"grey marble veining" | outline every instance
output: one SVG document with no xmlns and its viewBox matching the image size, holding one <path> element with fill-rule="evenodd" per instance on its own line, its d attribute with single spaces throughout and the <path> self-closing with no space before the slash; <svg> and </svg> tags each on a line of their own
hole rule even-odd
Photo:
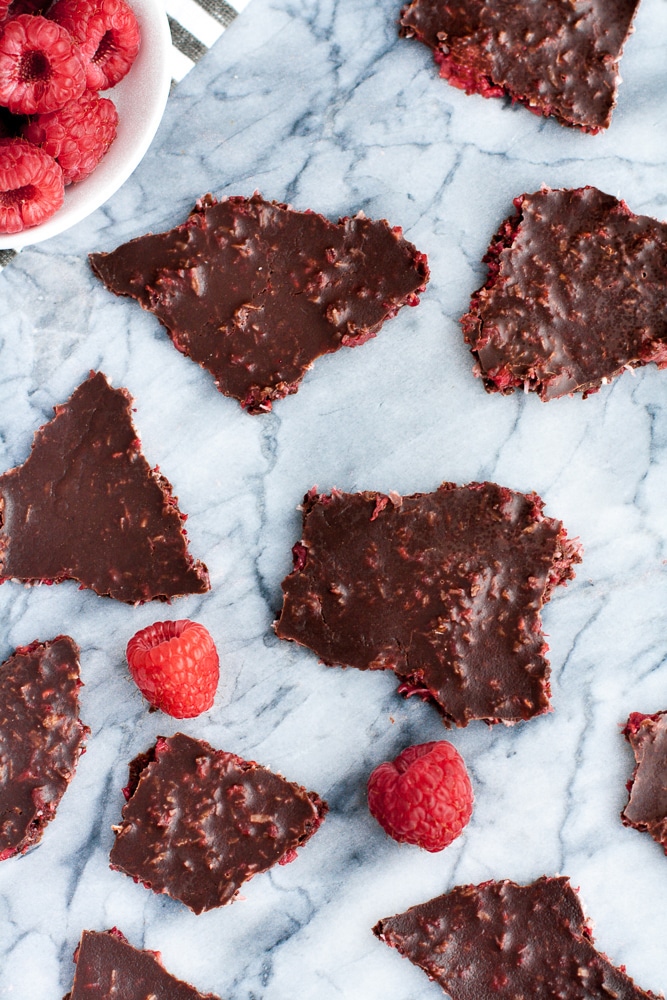
<svg viewBox="0 0 667 1000">
<path fill-rule="evenodd" d="M 29 590 L 10 582 L 0 586 L 0 657 L 22 644 L 68 632 L 82 648 L 82 717 L 92 730 L 87 752 L 39 848 L 0 865 L 0 998 L 59 1000 L 72 983 L 71 955 L 83 928 L 120 927 L 134 945 L 160 950 L 168 970 L 228 1000 L 430 1000 L 440 989 L 369 933 L 375 921 L 463 882 L 561 872 L 579 886 L 600 947 L 648 990 L 667 991 L 667 858 L 650 838 L 620 825 L 633 758 L 618 730 L 630 712 L 667 709 L 667 374 L 651 368 L 623 377 L 587 401 L 487 396 L 473 373 L 457 322 L 485 274 L 480 258 L 516 195 L 539 187 L 593 184 L 625 199 L 634 212 L 667 216 L 667 3 L 643 0 L 623 61 L 618 106 L 607 134 L 589 137 L 500 102 L 468 97 L 439 80 L 427 49 L 396 37 L 399 4 L 389 0 L 255 0 L 175 92 L 153 146 L 135 174 L 106 206 L 72 231 L 21 254 L 0 276 L 0 469 L 23 462 L 35 431 L 93 368 L 132 392 L 145 455 L 174 483 L 194 551 L 210 568 L 213 591 L 166 606 L 124 607 L 67 584 Z M 469 764 L 477 799 L 465 835 L 439 856 L 391 842 L 366 812 L 365 783 L 371 768 L 409 744 L 448 736 L 433 708 L 397 697 L 392 677 L 322 667 L 308 651 L 277 640 L 271 630 L 300 526 L 297 504 L 308 487 L 426 491 L 443 482 L 487 479 L 542 494 L 547 510 L 583 541 L 585 557 L 574 581 L 557 592 L 542 616 L 551 647 L 553 713 L 512 729 L 475 724 L 449 735 Z M 335 217 L 359 211 L 388 219 L 429 256 L 433 277 L 418 309 L 405 309 L 369 344 L 318 361 L 297 395 L 278 403 L 270 416 L 250 417 L 216 391 L 210 377 L 176 353 L 155 318 L 106 292 L 87 268 L 86 254 L 180 221 L 200 194 L 249 194 L 254 191 Z M 199 916 L 108 869 L 112 824 L 119 820 L 127 762 L 156 738 L 180 729 L 267 765 L 319 792 L 331 805 L 329 818 L 294 863 L 252 880 L 234 905 Z M 202 620 L 216 638 L 223 668 L 214 710 L 182 724 L 147 709 L 126 673 L 124 646 L 135 630 L 162 617 Z"/>
</svg>

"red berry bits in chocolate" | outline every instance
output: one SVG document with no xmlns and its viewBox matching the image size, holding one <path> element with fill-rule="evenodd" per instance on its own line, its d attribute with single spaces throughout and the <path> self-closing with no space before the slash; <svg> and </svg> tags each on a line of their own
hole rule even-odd
<svg viewBox="0 0 667 1000">
<path fill-rule="evenodd" d="M 645 216 L 634 215 L 623 202 L 592 187 L 572 190 L 544 190 L 516 198 L 516 214 L 503 223 L 484 257 L 490 271 L 485 285 L 473 295 L 469 312 L 460 319 L 464 335 L 478 364 L 477 372 L 489 392 L 510 393 L 518 388 L 538 393 L 544 401 L 575 392 L 590 395 L 623 371 L 654 362 L 660 367 L 667 365 L 665 309 L 667 305 L 667 225 Z"/>
<path fill-rule="evenodd" d="M 217 651 L 211 635 L 203 625 L 187 620 L 157 622 L 137 633 L 127 644 L 127 658 L 132 676 L 144 696 L 151 705 L 176 718 L 192 718 L 209 709 L 213 704 L 219 677 L 219 661 Z"/>
<path fill-rule="evenodd" d="M 154 748 L 130 763 L 130 783 L 125 792 L 127 800 L 111 854 L 111 867 L 127 874 L 154 891 L 178 899 L 196 913 L 232 902 L 242 884 L 258 873 L 293 860 L 297 849 L 317 831 L 328 809 L 319 796 L 250 761 L 179 733 L 167 739 L 159 737 Z"/>
<path fill-rule="evenodd" d="M 0 232 L 16 233 L 45 221 L 62 205 L 64 196 L 64 179 L 62 169 L 54 159 L 41 149 L 19 138 L 9 139 L 0 139 Z"/>
<path fill-rule="evenodd" d="M 325 664 L 394 670 L 400 681 L 399 692 L 433 700 L 447 723 L 465 727 L 473 719 L 512 723 L 549 711 L 549 670 L 540 612 L 556 585 L 566 583 L 581 558 L 579 542 L 570 540 L 561 522 L 542 515 L 543 503 L 535 494 L 524 495 L 488 482 L 460 487 L 446 482 L 436 492 L 403 497 L 374 493 L 317 495 L 313 490 L 304 499 L 302 540 L 294 547 L 295 569 L 283 582 L 284 604 L 275 630 L 280 638 L 295 640 L 316 652 Z"/>
<path fill-rule="evenodd" d="M 442 77 L 469 94 L 477 93 L 485 97 L 506 96 L 525 105 L 535 113 L 554 117 L 562 123 L 595 133 L 609 125 L 620 79 L 618 65 L 640 0 L 579 0 L 575 3 L 547 0 L 413 0 L 401 11 L 401 34 L 419 39 L 432 49 Z"/>
<path fill-rule="evenodd" d="M 472 788 L 463 759 L 453 745 L 445 740 L 407 747 L 394 761 L 381 764 L 372 773 L 368 782 L 368 805 L 371 813 L 388 835 L 398 842 L 414 844 L 430 852 L 441 851 L 460 835 L 472 816 L 473 798 Z"/>
<path fill-rule="evenodd" d="M 636 762 L 634 773 L 628 784 L 629 800 L 620 816 L 624 824 L 649 834 L 667 852 L 667 710 L 650 715 L 632 712 L 622 732 L 632 747 Z"/>
<path fill-rule="evenodd" d="M 201 994 L 195 988 L 171 975 L 163 968 L 160 953 L 134 948 L 116 927 L 109 931 L 103 932 L 84 930 L 75 953 L 76 971 L 72 990 L 64 1000 L 158 1000 L 220 1000 L 212 994 Z"/>
<path fill-rule="evenodd" d="M 0 29 L 0 103 L 16 114 L 36 114 L 57 110 L 68 101 L 81 95 L 85 88 L 85 73 L 83 61 L 77 44 L 65 29 L 51 20 L 38 15 L 23 14 L 6 21 Z"/>
<path fill-rule="evenodd" d="M 69 636 L 60 636 L 48 643 L 33 642 L 30 646 L 18 649 L 0 668 L 0 861 L 25 851 L 40 841 L 45 827 L 52 819 L 72 777 L 89 731 L 80 721 L 78 692 L 80 687 L 78 648 Z"/>
<path fill-rule="evenodd" d="M 49 17 L 67 29 L 78 44 L 85 65 L 86 85 L 92 91 L 104 90 L 113 86 L 121 80 L 129 70 L 139 50 L 140 44 L 140 30 L 135 16 L 130 6 L 123 0 L 58 0 L 49 11 Z"/>
<path fill-rule="evenodd" d="M 577 895 L 567 879 L 542 877 L 526 887 L 507 881 L 458 886 L 448 893 L 381 921 L 373 928 L 375 935 L 418 966 L 454 1000 L 478 1000 L 492 996 L 500 1000 L 611 1000 L 657 1000 L 656 996 L 637 987 L 622 968 L 615 968 L 607 957 L 594 947 L 591 929 Z"/>
<path fill-rule="evenodd" d="M 216 202 L 210 195 L 199 201 L 186 223 L 166 233 L 137 238 L 112 252 L 90 254 L 93 270 L 113 293 L 133 297 L 162 322 L 177 349 L 211 372 L 221 393 L 236 398 L 251 414 L 271 410 L 272 402 L 294 392 L 316 358 L 346 346 L 356 346 L 376 335 L 385 321 L 394 316 L 403 305 L 417 305 L 429 275 L 426 257 L 385 221 L 373 221 L 361 215 L 334 223 L 313 212 L 298 212 L 255 194 L 252 198 L 235 197 Z"/>
<path fill-rule="evenodd" d="M 72 579 L 102 595 L 132 604 L 155 599 L 167 600 L 180 595 L 205 592 L 210 588 L 206 566 L 190 557 L 180 512 L 169 481 L 145 461 L 131 415 L 133 400 L 125 389 L 113 389 L 99 371 L 84 381 L 65 404 L 56 407 L 55 418 L 36 432 L 30 455 L 24 464 L 0 476 L 0 578 L 13 578 L 26 583 L 55 582 Z"/>
</svg>

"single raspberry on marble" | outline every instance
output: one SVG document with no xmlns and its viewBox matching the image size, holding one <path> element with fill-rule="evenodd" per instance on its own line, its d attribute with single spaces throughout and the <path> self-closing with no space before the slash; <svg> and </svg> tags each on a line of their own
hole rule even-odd
<svg viewBox="0 0 667 1000">
<path fill-rule="evenodd" d="M 368 783 L 368 804 L 370 812 L 388 834 L 398 842 L 415 844 L 430 852 L 436 852 L 443 849 L 459 836 L 471 818 L 473 803 L 473 792 L 463 759 L 451 743 L 443 740 L 408 747 L 392 762 L 381 763 L 371 774 Z"/>
<path fill-rule="evenodd" d="M 192 718 L 209 709 L 213 703 L 219 677 L 219 659 L 213 639 L 204 625 L 187 620 L 157 622 L 136 633 L 128 643 L 126 654 L 132 676 L 144 696 L 152 706 L 176 718 Z"/>
<path fill-rule="evenodd" d="M 85 68 L 78 46 L 66 29 L 41 15 L 21 14 L 4 22 L 0 29 L 0 102 L 14 114 L 37 114 L 51 111 L 63 106 L 67 101 L 82 94 L 85 88 Z"/>
<path fill-rule="evenodd" d="M 101 160 L 116 136 L 118 121 L 118 114 L 112 101 L 87 91 L 83 95 L 66 103 L 61 109 L 32 118 L 23 128 L 22 134 L 25 139 L 39 146 L 52 156 L 62 167 L 65 185 L 81 180 L 90 174 Z"/>
<path fill-rule="evenodd" d="M 62 170 L 53 158 L 43 150 L 20 138 L 10 139 L 0 139 L 0 232 L 13 234 L 44 222 L 62 206 L 64 195 L 64 184 Z"/>
<path fill-rule="evenodd" d="M 58 0 L 49 11 L 49 17 L 67 29 L 79 44 L 86 67 L 86 86 L 91 91 L 104 90 L 113 86 L 121 80 L 129 70 L 138 52 L 140 45 L 140 29 L 133 11 L 124 0 Z"/>
</svg>

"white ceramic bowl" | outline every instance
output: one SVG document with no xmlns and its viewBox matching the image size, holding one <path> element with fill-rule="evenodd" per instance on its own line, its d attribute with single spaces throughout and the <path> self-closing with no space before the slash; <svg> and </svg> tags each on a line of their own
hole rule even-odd
<svg viewBox="0 0 667 1000">
<path fill-rule="evenodd" d="M 119 121 L 117 136 L 109 150 L 92 174 L 83 180 L 66 187 L 63 207 L 44 223 L 15 234 L 0 234 L 0 249 L 17 249 L 43 241 L 72 227 L 98 208 L 116 192 L 135 169 L 147 151 L 160 123 L 169 93 L 171 81 L 171 36 L 163 0 L 128 0 L 138 19 L 141 32 L 141 48 L 129 72 L 115 87 L 100 93 L 113 101 L 118 111 Z"/>
</svg>

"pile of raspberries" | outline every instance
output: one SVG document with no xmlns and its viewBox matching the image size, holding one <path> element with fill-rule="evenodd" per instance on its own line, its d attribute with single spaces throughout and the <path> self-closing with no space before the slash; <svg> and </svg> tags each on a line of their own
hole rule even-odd
<svg viewBox="0 0 667 1000">
<path fill-rule="evenodd" d="M 11 234 L 42 223 L 62 206 L 65 186 L 85 178 L 97 165 L 117 135 L 118 114 L 112 101 L 97 94 L 115 85 L 129 70 L 141 44 L 137 19 L 125 0 L 57 0 L 49 7 L 50 0 L 0 0 L 0 232 Z"/>
</svg>

